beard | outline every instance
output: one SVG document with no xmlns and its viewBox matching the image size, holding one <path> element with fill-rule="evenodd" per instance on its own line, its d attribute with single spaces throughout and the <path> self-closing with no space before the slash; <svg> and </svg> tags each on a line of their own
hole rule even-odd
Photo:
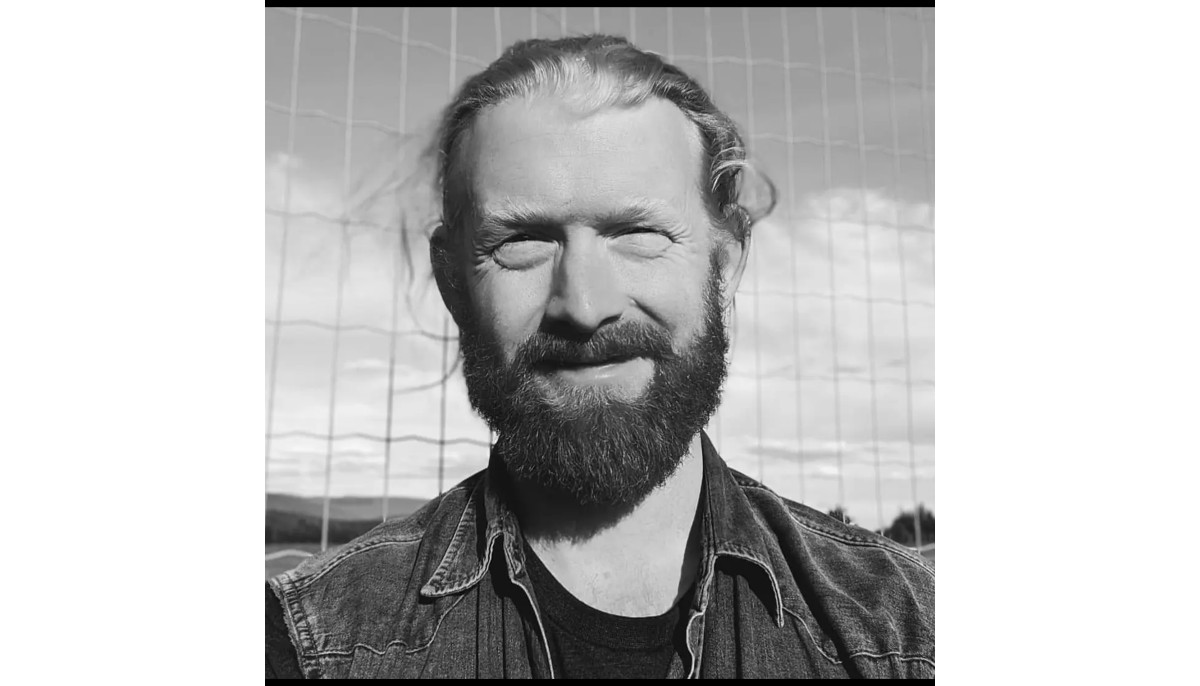
<svg viewBox="0 0 1200 686">
<path fill-rule="evenodd" d="M 702 329 L 684 350 L 675 352 L 669 333 L 654 323 L 638 321 L 619 322 L 602 327 L 583 340 L 539 330 L 520 346 L 512 363 L 505 363 L 498 345 L 487 337 L 471 315 L 459 328 L 464 374 L 471 404 L 497 434 L 496 453 L 510 476 L 561 494 L 582 505 L 633 505 L 669 479 L 689 450 L 692 439 L 706 424 L 719 404 L 721 387 L 727 375 L 726 355 L 729 345 L 721 310 L 722 279 L 714 261 L 704 291 Z M 549 388 L 539 378 L 548 366 L 639 357 L 652 361 L 655 370 L 646 388 L 632 399 L 602 387 Z"/>
</svg>

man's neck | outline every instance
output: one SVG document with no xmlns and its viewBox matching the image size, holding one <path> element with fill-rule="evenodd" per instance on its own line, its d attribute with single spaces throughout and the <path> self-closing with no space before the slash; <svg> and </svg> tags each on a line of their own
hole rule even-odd
<svg viewBox="0 0 1200 686">
<path fill-rule="evenodd" d="M 531 484 L 514 482 L 518 514 L 526 540 L 550 572 L 572 595 L 596 609 L 624 616 L 654 616 L 668 611 L 694 582 L 699 562 L 699 504 L 703 479 L 701 441 L 698 434 L 674 473 L 660 486 L 635 505 L 615 507 L 585 507 L 560 497 L 556 497 Z"/>
</svg>

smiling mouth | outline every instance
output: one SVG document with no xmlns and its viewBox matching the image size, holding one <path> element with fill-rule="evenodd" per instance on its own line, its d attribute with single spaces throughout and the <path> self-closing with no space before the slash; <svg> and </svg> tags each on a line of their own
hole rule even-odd
<svg viewBox="0 0 1200 686">
<path fill-rule="evenodd" d="M 654 367 L 651 359 L 636 355 L 627 355 L 593 359 L 555 360 L 544 360 L 536 367 L 540 378 L 554 387 L 587 387 L 624 388 L 630 396 L 636 395 L 645 389 L 653 374 Z"/>
</svg>

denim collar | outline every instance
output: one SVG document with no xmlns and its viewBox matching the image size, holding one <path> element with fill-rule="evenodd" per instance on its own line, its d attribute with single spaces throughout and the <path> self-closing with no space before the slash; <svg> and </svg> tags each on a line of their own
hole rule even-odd
<svg viewBox="0 0 1200 686">
<path fill-rule="evenodd" d="M 498 541 L 502 541 L 502 553 L 505 557 L 510 578 L 514 579 L 524 573 L 524 555 L 516 515 L 507 504 L 511 492 L 502 464 L 493 446 L 488 467 L 474 484 L 450 541 L 433 574 L 421 589 L 421 595 L 428 597 L 446 596 L 466 591 L 479 582 L 488 572 L 492 565 Z M 435 544 L 429 553 L 435 555 L 442 552 Z"/>
<path fill-rule="evenodd" d="M 703 614 L 711 600 L 718 559 L 724 556 L 751 562 L 763 571 L 769 584 L 773 616 L 779 626 L 783 626 L 783 607 L 799 601 L 800 593 L 790 574 L 776 574 L 776 569 L 787 569 L 787 561 L 775 537 L 767 530 L 765 522 L 756 514 L 738 481 L 752 487 L 765 488 L 728 468 L 707 436 L 701 433 L 703 471 L 701 556 L 696 591 L 693 597 L 693 614 Z M 497 542 L 505 558 L 510 578 L 515 581 L 525 574 L 525 560 L 517 518 L 508 504 L 511 491 L 497 453 L 493 448 L 488 468 L 474 484 L 453 535 L 433 574 L 420 590 L 424 597 L 439 597 L 465 592 L 481 580 L 496 560 Z M 430 554 L 437 555 L 440 551 L 434 546 Z"/>
<path fill-rule="evenodd" d="M 719 455 L 706 434 L 702 434 L 702 447 L 705 476 L 702 500 L 705 506 L 702 523 L 703 541 L 695 601 L 695 612 L 704 613 L 712 596 L 717 561 L 722 557 L 744 560 L 760 568 L 765 575 L 773 606 L 769 608 L 778 626 L 784 626 L 784 605 L 793 606 L 800 598 L 800 593 L 791 574 L 780 574 L 775 570 L 788 570 L 787 561 L 776 537 L 760 514 L 755 511 L 742 489 L 746 486 L 766 490 L 762 485 L 729 468 Z"/>
</svg>

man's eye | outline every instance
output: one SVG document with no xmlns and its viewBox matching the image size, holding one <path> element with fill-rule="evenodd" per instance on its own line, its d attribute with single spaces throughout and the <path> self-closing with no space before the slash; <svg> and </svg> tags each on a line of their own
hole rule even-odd
<svg viewBox="0 0 1200 686">
<path fill-rule="evenodd" d="M 545 242 L 532 235 L 526 234 L 517 234 L 507 238 L 494 247 L 494 251 L 500 251 L 516 249 L 528 249 Z"/>
<path fill-rule="evenodd" d="M 622 248 L 642 256 L 657 256 L 670 247 L 672 239 L 661 231 L 652 227 L 642 226 L 635 226 L 622 231 L 616 236 L 618 243 Z"/>
<path fill-rule="evenodd" d="M 538 238 L 530 234 L 522 233 L 517 234 L 513 234 L 498 241 L 492 244 L 489 251 L 494 253 L 512 248 L 518 246 L 527 247 L 531 244 L 539 242 Z"/>
<path fill-rule="evenodd" d="M 554 243 L 529 234 L 516 234 L 504 240 L 492 250 L 491 255 L 501 266 L 512 269 L 522 269 L 540 264 L 553 255 L 554 249 Z"/>
</svg>

